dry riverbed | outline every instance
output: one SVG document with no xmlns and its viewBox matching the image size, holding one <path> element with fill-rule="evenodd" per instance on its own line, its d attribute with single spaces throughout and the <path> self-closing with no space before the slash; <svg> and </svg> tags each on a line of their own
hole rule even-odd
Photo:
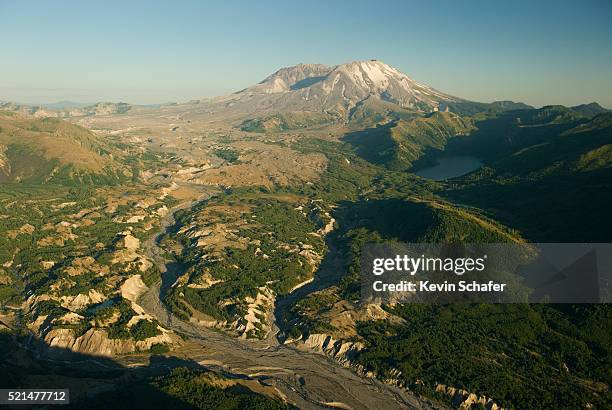
<svg viewBox="0 0 612 410">
<path fill-rule="evenodd" d="M 176 265 L 166 263 L 163 257 L 164 251 L 158 247 L 157 236 L 145 244 L 145 250 L 150 258 L 157 264 L 162 273 L 163 282 L 153 286 L 140 298 L 139 302 L 149 314 L 157 318 L 162 325 L 188 337 L 187 341 L 171 353 L 214 369 L 219 369 L 229 373 L 248 376 L 257 380 L 262 384 L 276 387 L 287 400 L 301 408 L 341 408 L 364 409 L 393 408 L 431 408 L 432 404 L 406 391 L 371 378 L 365 378 L 322 355 L 303 351 L 279 343 L 276 339 L 271 337 L 264 341 L 237 339 L 229 335 L 183 321 L 170 314 L 160 299 L 160 289 L 166 289 L 168 283 L 180 274 Z M 163 220 L 162 231 L 174 223 L 171 213 Z M 182 209 L 190 204 L 184 204 L 173 210 Z"/>
</svg>

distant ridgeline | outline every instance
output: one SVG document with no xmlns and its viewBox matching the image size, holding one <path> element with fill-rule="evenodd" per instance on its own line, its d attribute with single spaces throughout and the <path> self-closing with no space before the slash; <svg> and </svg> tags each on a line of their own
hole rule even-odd
<svg viewBox="0 0 612 410">
<path fill-rule="evenodd" d="M 491 118 L 486 117 L 476 122 L 478 129 L 467 137 L 452 139 L 448 146 L 450 152 L 468 152 L 485 160 L 485 167 L 449 184 L 442 195 L 452 200 L 489 210 L 499 220 L 519 229 L 530 239 L 551 242 L 560 241 L 609 242 L 612 224 L 607 216 L 612 197 L 612 113 L 591 105 L 572 108 L 549 106 L 538 110 L 514 111 L 506 112 Z"/>
<path fill-rule="evenodd" d="M 451 112 L 435 112 L 411 119 L 391 120 L 385 124 L 346 134 L 343 140 L 362 158 L 374 165 L 381 166 L 391 171 L 416 171 L 437 163 L 439 158 L 458 156 L 470 156 L 484 161 L 483 167 L 467 175 L 442 184 L 438 193 L 447 199 L 487 210 L 490 215 L 510 226 L 517 227 L 529 237 L 542 241 L 606 241 L 612 226 L 601 219 L 611 199 L 610 170 L 612 163 L 612 112 L 594 103 L 569 108 L 562 106 L 548 106 L 538 109 L 489 109 L 470 116 L 461 116 Z M 563 198 L 552 204 L 550 198 Z"/>
<path fill-rule="evenodd" d="M 436 162 L 436 157 L 446 155 L 468 155 L 478 157 L 488 162 L 512 156 L 517 165 L 523 159 L 514 158 L 518 151 L 525 149 L 524 155 L 553 154 L 552 162 L 566 153 L 570 155 L 587 154 L 589 149 L 609 144 L 609 132 L 612 113 L 598 106 L 598 104 L 571 108 L 560 106 L 547 106 L 540 109 L 526 109 L 502 111 L 490 109 L 471 116 L 461 116 L 453 113 L 436 112 L 408 120 L 401 119 L 349 134 L 345 137 L 345 141 L 353 145 L 358 153 L 369 161 L 396 170 L 418 169 Z M 600 158 L 602 153 L 591 153 L 583 158 L 578 166 L 600 166 L 606 162 Z M 582 139 L 559 138 L 571 135 L 587 136 Z M 595 164 L 586 165 L 586 161 L 594 161 L 594 156 L 598 157 Z M 529 152 L 525 150 L 536 146 L 539 150 Z M 591 107 L 588 110 L 580 107 Z"/>
</svg>

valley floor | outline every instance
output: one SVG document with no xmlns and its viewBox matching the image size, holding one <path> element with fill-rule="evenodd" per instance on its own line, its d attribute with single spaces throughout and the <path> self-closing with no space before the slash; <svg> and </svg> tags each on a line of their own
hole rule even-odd
<svg viewBox="0 0 612 410">
<path fill-rule="evenodd" d="M 358 409 L 401 408 L 520 408 L 605 407 L 610 404 L 611 310 L 608 305 L 367 305 L 359 303 L 361 250 L 366 243 L 421 242 L 503 242 L 583 240 L 610 240 L 606 206 L 610 196 L 610 122 L 571 116 L 568 123 L 546 122 L 533 133 L 513 116 L 532 117 L 531 108 L 509 115 L 492 112 L 469 118 L 443 112 L 391 120 L 357 132 L 345 124 L 310 123 L 299 128 L 245 128 L 239 111 L 219 111 L 196 103 L 107 115 L 71 118 L 87 129 L 59 120 L 22 118 L 2 113 L 0 156 L 0 205 L 0 336 L 30 350 L 5 358 L 1 365 L 29 383 L 72 382 L 86 408 L 90 399 L 111 398 L 118 387 L 156 376 L 155 386 L 172 390 L 182 383 L 221 389 L 231 398 L 265 396 L 262 406 Z M 482 168 L 460 179 L 431 181 L 411 173 L 414 162 L 456 140 L 477 146 L 488 161 Z M 525 139 L 499 153 L 488 134 L 478 141 L 483 122 L 492 130 L 511 128 Z M 36 146 L 38 140 L 52 147 L 59 134 L 89 159 L 75 164 L 71 148 L 51 151 Z M 115 371 L 123 375 L 117 385 L 101 379 Z"/>
<path fill-rule="evenodd" d="M 241 340 L 227 334 L 198 326 L 180 319 L 168 311 L 160 297 L 162 293 L 161 288 L 173 283 L 181 273 L 176 265 L 167 265 L 162 256 L 164 252 L 158 248 L 158 236 L 147 243 L 146 252 L 158 265 L 162 274 L 162 282 L 151 287 L 138 301 L 148 313 L 155 317 L 167 328 L 189 337 L 189 342 L 172 352 L 202 365 L 232 374 L 243 375 L 262 381 L 265 385 L 272 385 L 279 389 L 289 402 L 301 408 L 327 408 L 331 407 L 361 409 L 396 408 L 433 408 L 433 404 L 403 389 L 387 385 L 373 378 L 365 378 L 322 355 L 301 350 L 280 343 L 276 338 L 276 331 L 271 332 L 267 340 Z M 161 229 L 166 229 L 174 223 L 173 218 L 166 218 Z"/>
</svg>

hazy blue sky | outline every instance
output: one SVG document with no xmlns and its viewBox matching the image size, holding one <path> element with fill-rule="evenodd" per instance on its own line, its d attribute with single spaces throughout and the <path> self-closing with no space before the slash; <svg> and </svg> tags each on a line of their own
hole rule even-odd
<svg viewBox="0 0 612 410">
<path fill-rule="evenodd" d="M 415 79 L 447 93 L 474 100 L 512 99 L 539 105 L 551 103 L 571 105 L 595 100 L 612 109 L 612 1 L 449 1 L 229 1 L 225 2 L 183 1 L 0 1 L 0 100 L 29 102 L 121 100 L 136 103 L 178 101 L 233 92 L 260 81 L 278 68 L 302 62 L 317 62 L 331 65 L 354 60 L 376 58 L 396 67 Z"/>
</svg>

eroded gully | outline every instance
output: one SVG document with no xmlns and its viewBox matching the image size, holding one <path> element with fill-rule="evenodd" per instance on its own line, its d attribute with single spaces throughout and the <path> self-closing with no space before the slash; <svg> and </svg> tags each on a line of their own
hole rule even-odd
<svg viewBox="0 0 612 410">
<path fill-rule="evenodd" d="M 162 275 L 162 280 L 150 288 L 139 300 L 139 304 L 165 327 L 188 337 L 187 341 L 174 352 L 209 368 L 242 377 L 247 376 L 258 379 L 264 384 L 274 386 L 292 403 L 300 408 L 349 408 L 358 409 L 431 408 L 431 403 L 422 400 L 406 390 L 385 384 L 377 380 L 363 377 L 320 354 L 301 351 L 291 346 L 280 344 L 274 336 L 264 341 L 245 340 L 182 320 L 170 313 L 162 301 L 165 292 L 182 272 L 182 267 L 166 260 L 164 251 L 160 246 L 160 237 L 175 224 L 174 214 L 181 209 L 187 209 L 197 203 L 193 201 L 184 203 L 172 209 L 161 222 L 160 232 L 142 245 L 146 253 L 157 265 Z M 212 194 L 206 194 L 196 202 L 207 201 Z"/>
</svg>

